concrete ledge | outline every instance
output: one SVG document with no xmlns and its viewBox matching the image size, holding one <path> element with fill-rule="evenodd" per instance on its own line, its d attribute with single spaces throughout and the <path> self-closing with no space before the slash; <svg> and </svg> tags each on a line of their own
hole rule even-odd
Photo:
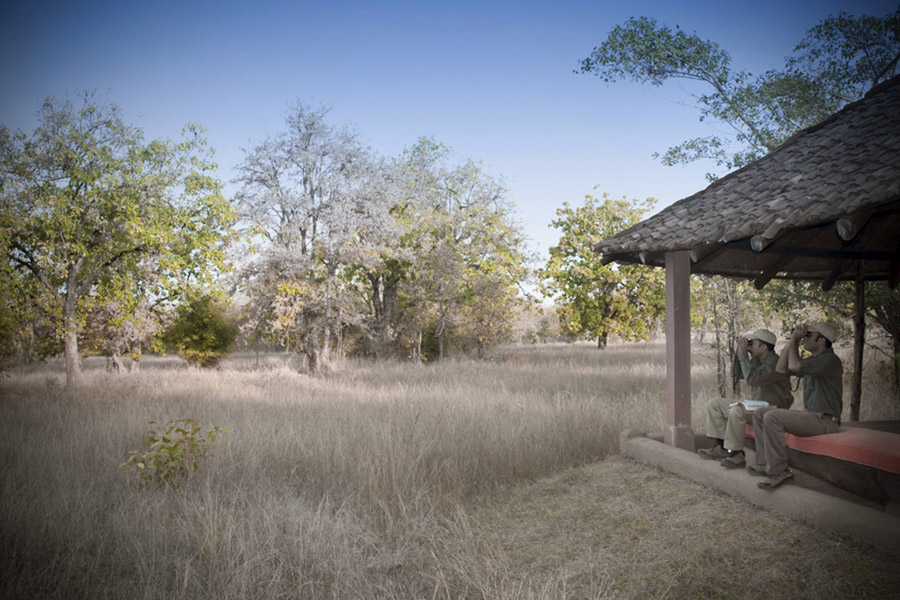
<svg viewBox="0 0 900 600">
<path fill-rule="evenodd" d="M 761 478 L 751 476 L 744 469 L 726 470 L 716 461 L 705 460 L 693 453 L 670 446 L 631 430 L 625 430 L 620 437 L 620 447 L 622 455 L 743 499 L 757 506 L 824 529 L 864 542 L 900 558 L 900 517 L 840 498 L 795 485 L 786 485 L 774 491 L 760 490 L 757 485 Z"/>
</svg>

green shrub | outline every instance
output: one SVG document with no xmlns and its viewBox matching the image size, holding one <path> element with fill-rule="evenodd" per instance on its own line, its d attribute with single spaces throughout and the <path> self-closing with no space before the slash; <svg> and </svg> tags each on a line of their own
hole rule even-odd
<svg viewBox="0 0 900 600">
<path fill-rule="evenodd" d="M 217 435 L 229 432 L 226 428 L 215 427 L 203 433 L 192 418 L 167 422 L 166 426 L 152 431 L 144 441 L 150 445 L 148 451 L 142 453 L 138 450 L 131 451 L 129 459 L 120 466 L 127 471 L 136 473 L 142 484 L 151 484 L 176 487 L 192 472 L 196 471 L 202 458 L 206 456 L 215 445 Z M 151 421 L 150 425 L 155 425 L 156 421 Z"/>
<path fill-rule="evenodd" d="M 193 365 L 204 367 L 213 367 L 231 351 L 238 334 L 238 328 L 227 318 L 225 306 L 208 294 L 191 299 L 177 309 L 175 320 L 160 338 L 165 347 L 177 350 L 180 356 Z"/>
</svg>

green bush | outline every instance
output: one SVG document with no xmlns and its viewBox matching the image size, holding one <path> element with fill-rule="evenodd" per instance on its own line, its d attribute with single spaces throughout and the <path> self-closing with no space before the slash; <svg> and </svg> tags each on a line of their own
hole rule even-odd
<svg viewBox="0 0 900 600">
<path fill-rule="evenodd" d="M 178 308 L 174 322 L 161 336 L 161 341 L 166 348 L 175 349 L 179 355 L 191 364 L 203 367 L 213 367 L 232 350 L 238 334 L 238 329 L 226 315 L 225 306 L 217 301 L 210 295 L 203 295 L 190 300 Z"/>
<path fill-rule="evenodd" d="M 203 433 L 192 418 L 167 422 L 166 426 L 152 431 L 144 441 L 150 445 L 148 450 L 142 453 L 138 450 L 131 451 L 129 459 L 120 466 L 127 471 L 136 473 L 142 484 L 177 487 L 189 474 L 197 470 L 200 460 L 208 454 L 215 445 L 217 436 L 228 432 L 226 428 L 215 427 Z M 151 421 L 150 425 L 155 425 L 156 421 Z"/>
</svg>

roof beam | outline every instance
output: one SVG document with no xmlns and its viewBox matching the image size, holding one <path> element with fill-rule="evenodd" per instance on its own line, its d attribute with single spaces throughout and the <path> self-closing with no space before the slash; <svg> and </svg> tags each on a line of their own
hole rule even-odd
<svg viewBox="0 0 900 600">
<path fill-rule="evenodd" d="M 853 263 L 846 261 L 838 261 L 827 277 L 822 281 L 821 288 L 824 291 L 830 291 L 834 286 L 836 282 L 842 278 L 842 276 L 848 273 Z M 862 261 L 858 261 L 857 265 L 862 265 Z"/>
<path fill-rule="evenodd" d="M 792 261 L 794 257 L 789 255 L 780 255 L 765 268 L 761 274 L 754 280 L 754 285 L 755 289 L 760 290 L 767 284 Z"/>
<path fill-rule="evenodd" d="M 839 237 L 845 242 L 851 242 L 863 228 L 867 225 L 875 210 L 869 210 L 861 212 L 842 218 L 836 220 L 835 224 Z"/>
<path fill-rule="evenodd" d="M 705 251 L 691 250 L 690 255 L 693 266 L 693 269 L 698 269 L 704 266 L 708 262 L 712 260 L 716 257 L 729 246 L 726 244 L 721 244 Z"/>
<path fill-rule="evenodd" d="M 833 249 L 793 246 L 771 245 L 765 251 L 771 254 L 788 255 L 796 257 L 821 258 L 836 260 L 863 260 L 890 261 L 900 259 L 900 251 L 881 251 L 842 249 Z M 735 247 L 732 251 L 748 251 L 743 248 Z"/>
</svg>

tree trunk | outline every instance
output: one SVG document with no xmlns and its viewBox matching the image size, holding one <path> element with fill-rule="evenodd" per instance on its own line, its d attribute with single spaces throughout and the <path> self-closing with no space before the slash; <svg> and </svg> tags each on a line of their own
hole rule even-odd
<svg viewBox="0 0 900 600">
<path fill-rule="evenodd" d="M 603 332 L 598 335 L 597 342 L 597 347 L 600 351 L 607 347 L 608 339 L 608 332 Z"/>
<path fill-rule="evenodd" d="M 895 394 L 895 400 L 900 402 L 900 336 L 892 336 L 893 344 L 893 367 L 894 381 L 893 385 Z"/>
<path fill-rule="evenodd" d="M 77 323 L 76 318 L 76 307 L 74 297 L 67 294 L 64 305 L 64 351 L 66 367 L 66 380 L 67 386 L 78 386 L 82 381 L 82 373 L 78 355 Z"/>
<path fill-rule="evenodd" d="M 418 362 L 422 362 L 422 347 L 423 333 L 422 329 L 419 329 L 417 339 L 417 341 L 414 352 L 415 352 L 414 359 Z"/>
<path fill-rule="evenodd" d="M 319 354 L 317 349 L 308 348 L 306 351 L 307 364 L 309 373 L 312 374 L 316 374 L 319 369 Z"/>
<path fill-rule="evenodd" d="M 740 304 L 737 297 L 737 292 L 729 280 L 725 278 L 725 286 L 728 311 L 728 335 L 726 341 L 726 350 L 728 354 L 728 361 L 732 366 L 732 393 L 734 398 L 739 392 L 739 383 L 740 379 L 738 375 L 740 368 L 739 364 L 736 360 L 735 343 L 738 331 L 738 325 L 740 321 Z"/>
<path fill-rule="evenodd" d="M 343 361 L 345 357 L 344 350 L 344 334 L 345 328 L 343 322 L 343 309 L 339 309 L 339 319 L 338 317 L 339 326 L 336 332 L 337 354 L 339 360 Z"/>
<path fill-rule="evenodd" d="M 130 372 L 137 372 L 141 371 L 142 363 L 142 346 L 140 342 L 139 342 L 133 346 L 131 356 L 132 362 L 130 368 Z"/>
<path fill-rule="evenodd" d="M 397 312 L 397 287 L 400 277 L 393 275 L 376 275 L 370 274 L 369 278 L 371 285 L 371 301 L 375 324 L 372 344 L 375 355 L 394 354 L 396 347 L 396 341 L 394 332 Z"/>
<path fill-rule="evenodd" d="M 725 367 L 722 352 L 720 326 L 718 314 L 718 285 L 713 288 L 712 301 L 712 308 L 715 339 L 716 354 L 717 374 L 717 384 L 719 392 L 722 397 L 726 397 L 727 394 L 725 376 Z"/>
<path fill-rule="evenodd" d="M 325 315 L 324 332 L 324 336 L 322 354 L 326 361 L 330 358 L 331 350 L 331 334 L 333 330 L 332 315 L 333 311 L 332 294 L 333 282 L 335 274 L 335 266 L 329 266 L 326 281 Z"/>
<path fill-rule="evenodd" d="M 107 362 L 106 370 L 108 371 L 115 370 L 116 374 L 120 374 L 125 370 L 120 355 L 118 351 L 114 351 L 109 355 Z"/>
<path fill-rule="evenodd" d="M 320 354 L 320 350 L 318 338 L 319 334 L 314 320 L 307 320 L 307 329 L 305 337 L 303 341 L 303 352 L 307 359 L 308 370 L 310 374 L 317 374 L 321 367 Z"/>
<path fill-rule="evenodd" d="M 865 340 L 865 282 L 862 276 L 862 264 L 860 263 L 860 271 L 856 283 L 856 289 L 854 327 L 853 375 L 851 387 L 851 396 L 849 420 L 854 422 L 859 420 L 861 400 L 862 384 L 863 351 Z"/>
</svg>

